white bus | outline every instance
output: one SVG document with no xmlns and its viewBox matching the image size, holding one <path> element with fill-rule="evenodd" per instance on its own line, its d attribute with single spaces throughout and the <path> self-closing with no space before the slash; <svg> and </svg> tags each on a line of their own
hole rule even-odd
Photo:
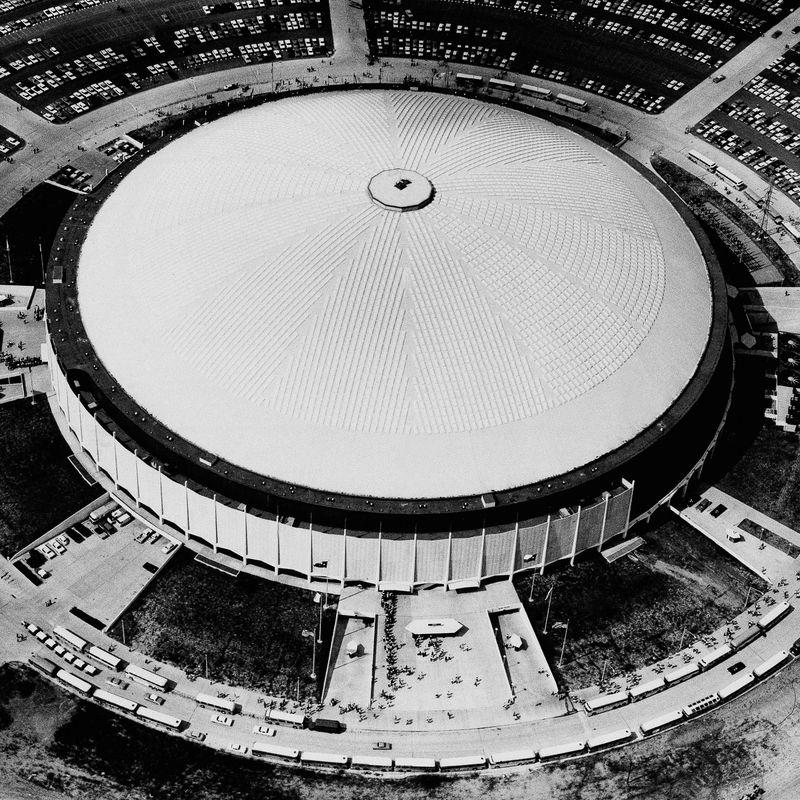
<svg viewBox="0 0 800 800">
<path fill-rule="evenodd" d="M 753 669 L 753 675 L 758 679 L 766 677 L 780 667 L 789 657 L 788 651 L 780 651 L 769 658 Z"/>
<path fill-rule="evenodd" d="M 270 709 L 266 717 L 268 721 L 287 726 L 297 728 L 301 728 L 305 727 L 306 717 L 302 714 L 286 712 L 278 709 Z"/>
<path fill-rule="evenodd" d="M 392 771 L 394 763 L 392 757 L 365 755 L 354 755 L 351 760 L 351 766 L 355 769 L 373 769 L 377 770 Z"/>
<path fill-rule="evenodd" d="M 437 768 L 437 761 L 433 758 L 416 756 L 418 757 L 399 757 L 395 759 L 395 766 L 397 770 L 435 771 Z"/>
<path fill-rule="evenodd" d="M 523 94 L 543 100 L 550 100 L 552 97 L 552 91 L 545 88 L 527 84 L 521 84 L 520 90 Z"/>
<path fill-rule="evenodd" d="M 629 702 L 629 696 L 627 691 L 620 691 L 613 694 L 600 696 L 592 699 L 585 702 L 584 706 L 588 714 L 594 714 L 610 710 L 625 705 Z"/>
<path fill-rule="evenodd" d="M 300 751 L 289 747 L 278 745 L 263 741 L 257 741 L 252 743 L 251 750 L 252 754 L 270 756 L 290 760 L 297 760 L 300 755 Z"/>
<path fill-rule="evenodd" d="M 693 149 L 692 149 L 687 152 L 687 157 L 694 162 L 711 172 L 714 172 L 717 168 L 717 163 L 708 158 L 698 151 Z"/>
<path fill-rule="evenodd" d="M 751 673 L 747 673 L 735 681 L 734 681 L 721 689 L 717 692 L 720 701 L 725 701 L 742 691 L 743 691 L 755 682 L 755 676 Z"/>
<path fill-rule="evenodd" d="M 781 221 L 781 226 L 785 232 L 789 234 L 795 241 L 800 241 L 800 228 L 789 222 L 785 220 Z"/>
<path fill-rule="evenodd" d="M 136 702 L 107 691 L 98 687 L 94 693 L 93 698 L 101 702 L 126 711 L 130 713 L 134 713 L 139 704 Z"/>
<path fill-rule="evenodd" d="M 699 666 L 704 670 L 706 670 L 719 663 L 729 657 L 734 652 L 730 645 L 726 644 L 721 646 L 701 657 L 698 661 Z"/>
<path fill-rule="evenodd" d="M 774 606 L 772 610 L 761 616 L 757 623 L 758 627 L 764 632 L 772 627 L 785 616 L 792 611 L 792 606 L 785 601 Z"/>
<path fill-rule="evenodd" d="M 587 744 L 589 750 L 593 750 L 618 744 L 629 740 L 633 735 L 631 730 L 624 728 L 597 735 L 588 739 Z"/>
<path fill-rule="evenodd" d="M 213 696 L 208 694 L 201 693 L 196 696 L 196 703 L 200 706 L 217 710 L 229 714 L 235 714 L 237 709 L 236 703 L 230 700 Z"/>
<path fill-rule="evenodd" d="M 658 678 L 652 680 L 638 685 L 630 689 L 629 694 L 632 702 L 642 699 L 665 689 L 666 686 L 664 677 L 659 676 Z"/>
<path fill-rule="evenodd" d="M 87 641 L 73 632 L 61 626 L 56 626 L 53 632 L 54 636 L 67 644 L 79 652 L 83 652 L 88 645 Z"/>
<path fill-rule="evenodd" d="M 566 107 L 576 110 L 584 111 L 588 110 L 588 105 L 585 101 L 573 96 L 562 93 L 558 93 L 555 98 L 555 102 Z"/>
<path fill-rule="evenodd" d="M 55 674 L 58 679 L 71 686 L 82 694 L 87 696 L 91 693 L 93 686 L 91 683 L 82 679 L 63 669 L 59 669 Z"/>
<path fill-rule="evenodd" d="M 456 73 L 456 85 L 471 86 L 476 88 L 482 85 L 483 80 L 481 76 L 472 74 L 462 73 Z"/>
<path fill-rule="evenodd" d="M 140 705 L 136 710 L 136 715 L 159 725 L 175 730 L 180 730 L 184 723 L 181 719 L 173 717 Z"/>
<path fill-rule="evenodd" d="M 688 679 L 697 674 L 700 670 L 700 668 L 696 662 L 691 662 L 668 673 L 664 676 L 665 680 L 668 685 L 674 685 Z"/>
<path fill-rule="evenodd" d="M 691 702 L 684 706 L 682 710 L 684 715 L 688 718 L 697 715 L 719 703 L 719 698 L 717 694 L 710 694 Z"/>
<path fill-rule="evenodd" d="M 123 661 L 109 652 L 101 648 L 91 644 L 87 649 L 86 654 L 113 670 L 116 671 L 120 671 L 123 666 Z"/>
<path fill-rule="evenodd" d="M 682 710 L 678 709 L 661 715 L 651 719 L 641 724 L 640 729 L 644 735 L 655 733 L 684 720 L 685 716 Z"/>
<path fill-rule="evenodd" d="M 150 671 L 137 666 L 133 664 L 128 664 L 125 668 L 124 672 L 131 680 L 145 686 L 161 691 L 166 691 L 168 684 L 167 679 Z"/>
<path fill-rule="evenodd" d="M 745 188 L 745 183 L 741 178 L 723 167 L 717 166 L 716 175 L 722 179 L 727 184 L 738 190 L 741 190 Z"/>
<path fill-rule="evenodd" d="M 489 78 L 489 88 L 494 89 L 499 91 L 514 92 L 516 88 L 516 84 L 510 81 L 493 78 Z"/>
<path fill-rule="evenodd" d="M 583 741 L 575 741 L 541 748 L 539 751 L 539 759 L 543 761 L 551 759 L 575 754 L 583 752 L 587 744 Z"/>
<path fill-rule="evenodd" d="M 345 755 L 306 751 L 301 753 L 300 759 L 302 763 L 307 763 L 320 764 L 332 766 L 343 767 L 348 766 L 349 758 Z"/>
<path fill-rule="evenodd" d="M 444 757 L 439 760 L 439 766 L 442 771 L 455 770 L 478 769 L 482 769 L 486 767 L 486 758 L 483 756 L 474 756 Z"/>
<path fill-rule="evenodd" d="M 513 751 L 507 751 L 490 755 L 490 763 L 494 766 L 506 765 L 516 763 L 536 761 L 536 751 L 531 748 L 527 748 Z"/>
</svg>

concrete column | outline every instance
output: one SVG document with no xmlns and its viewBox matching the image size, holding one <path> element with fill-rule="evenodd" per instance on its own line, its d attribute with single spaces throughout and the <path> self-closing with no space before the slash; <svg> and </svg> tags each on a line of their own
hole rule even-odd
<svg viewBox="0 0 800 800">
<path fill-rule="evenodd" d="M 610 496 L 610 493 L 606 491 L 603 495 L 605 501 L 604 506 L 603 517 L 599 541 L 598 546 L 598 552 L 602 550 L 602 547 L 604 542 L 608 508 Z"/>
<path fill-rule="evenodd" d="M 452 574 L 452 526 L 449 526 L 448 535 L 448 546 L 446 566 L 444 581 L 444 586 L 446 590 L 449 584 L 450 574 Z"/>
<path fill-rule="evenodd" d="M 576 517 L 576 521 L 572 551 L 570 559 L 570 566 L 574 565 L 574 561 L 577 551 L 578 537 L 580 525 L 582 507 L 583 506 L 579 505 L 578 510 Z"/>
<path fill-rule="evenodd" d="M 549 537 L 551 521 L 551 514 L 548 514 L 544 545 L 542 556 L 542 561 L 540 569 L 540 574 L 543 574 L 546 564 L 547 550 L 549 542 Z"/>
</svg>

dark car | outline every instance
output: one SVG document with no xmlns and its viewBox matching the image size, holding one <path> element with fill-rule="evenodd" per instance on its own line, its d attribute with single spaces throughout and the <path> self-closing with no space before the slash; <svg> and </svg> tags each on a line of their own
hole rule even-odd
<svg viewBox="0 0 800 800">
<path fill-rule="evenodd" d="M 744 663 L 740 661 L 741 662 L 737 662 L 730 666 L 728 668 L 729 673 L 733 675 L 741 671 L 745 667 Z"/>
<path fill-rule="evenodd" d="M 775 30 L 771 35 L 772 38 L 775 39 L 779 38 L 782 34 L 782 31 L 778 30 Z"/>
<path fill-rule="evenodd" d="M 717 518 L 721 516 L 727 509 L 726 505 L 719 504 L 710 512 L 711 516 Z"/>
<path fill-rule="evenodd" d="M 711 501 L 707 499 L 703 499 L 697 504 L 696 509 L 697 511 L 702 512 L 706 510 L 711 504 Z"/>
</svg>

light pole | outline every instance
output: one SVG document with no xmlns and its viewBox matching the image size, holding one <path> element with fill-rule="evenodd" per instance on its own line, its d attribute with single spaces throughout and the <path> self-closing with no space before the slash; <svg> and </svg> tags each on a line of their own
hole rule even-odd
<svg viewBox="0 0 800 800">
<path fill-rule="evenodd" d="M 312 642 L 312 671 L 309 677 L 313 680 L 316 680 L 316 644 L 317 644 L 315 636 Z"/>
<path fill-rule="evenodd" d="M 10 246 L 8 236 L 6 232 L 5 239 L 7 259 L 9 272 L 9 283 L 14 284 L 12 265 L 10 251 Z"/>
<path fill-rule="evenodd" d="M 550 610 L 551 605 L 554 586 L 551 586 L 548 592 L 548 603 L 543 631 L 543 634 L 547 635 L 547 627 L 549 618 Z"/>
<path fill-rule="evenodd" d="M 558 664 L 559 668 L 562 666 L 563 659 L 567 637 L 568 631 L 569 621 L 569 617 L 564 627 L 564 636 Z"/>
<path fill-rule="evenodd" d="M 529 604 L 533 602 L 533 586 L 534 588 L 536 573 L 535 575 L 535 571 L 532 575 L 530 590 L 528 600 Z M 523 555 L 523 559 L 522 559 L 524 563 L 529 563 L 535 560 L 537 554 L 532 554 L 528 553 Z"/>
</svg>

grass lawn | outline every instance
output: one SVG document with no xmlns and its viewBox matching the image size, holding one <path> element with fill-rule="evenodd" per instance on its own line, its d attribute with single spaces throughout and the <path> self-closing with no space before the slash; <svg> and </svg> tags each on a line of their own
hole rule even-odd
<svg viewBox="0 0 800 800">
<path fill-rule="evenodd" d="M 609 565 L 596 555 L 536 577 L 533 588 L 533 603 L 527 603 L 532 581 L 528 574 L 514 581 L 537 631 L 542 632 L 547 606 L 547 592 L 554 586 L 549 623 L 570 621 L 561 676 L 571 689 L 597 684 L 607 659 L 606 678 L 619 675 L 665 657 L 678 649 L 684 627 L 688 628 L 687 642 L 715 629 L 742 610 L 749 585 L 766 588 L 763 582 L 681 520 L 670 515 L 642 535 L 647 544 L 636 552 L 636 559 L 623 558 Z M 564 631 L 557 629 L 541 640 L 552 665 L 558 663 Z"/>
<path fill-rule="evenodd" d="M 71 453 L 53 419 L 48 404 L 41 398 L 33 405 L 25 400 L 0 405 L 0 508 L 0 552 L 9 556 L 99 495 L 101 491 L 98 486 L 91 487 L 86 484 L 66 459 Z"/>
<path fill-rule="evenodd" d="M 207 657 L 209 678 L 228 684 L 258 690 L 270 695 L 296 699 L 299 678 L 301 700 L 313 699 L 316 684 L 321 682 L 327 659 L 329 632 L 317 650 L 317 681 L 312 680 L 312 639 L 301 637 L 301 630 L 314 630 L 318 619 L 318 606 L 312 601 L 315 593 L 244 574 L 234 578 L 195 562 L 193 553 L 185 549 L 123 617 L 126 644 L 151 657 L 171 663 L 191 673 L 205 675 Z M 112 635 L 122 640 L 121 622 L 112 631 Z"/>
</svg>

